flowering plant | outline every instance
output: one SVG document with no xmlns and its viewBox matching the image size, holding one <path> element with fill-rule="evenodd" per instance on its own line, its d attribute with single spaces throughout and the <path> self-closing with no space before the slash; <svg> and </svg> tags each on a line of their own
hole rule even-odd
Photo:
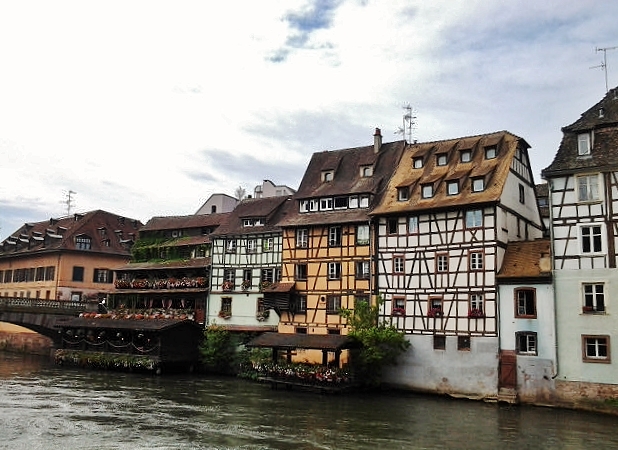
<svg viewBox="0 0 618 450">
<path fill-rule="evenodd" d="M 249 289 L 251 286 L 251 280 L 243 280 L 241 284 L 241 289 L 245 291 Z"/>
<path fill-rule="evenodd" d="M 230 291 L 234 289 L 234 285 L 232 281 L 227 280 L 222 283 L 222 290 L 225 291 Z"/>
<path fill-rule="evenodd" d="M 259 321 L 263 321 L 269 318 L 269 310 L 263 310 L 265 311 L 260 311 L 256 313 L 256 319 Z"/>
<path fill-rule="evenodd" d="M 273 283 L 268 281 L 262 281 L 260 284 L 260 290 L 263 290 L 272 287 Z"/>
<path fill-rule="evenodd" d="M 443 312 L 441 308 L 437 307 L 434 307 L 429 310 L 427 314 L 428 317 L 441 317 L 443 316 Z"/>
<path fill-rule="evenodd" d="M 485 317 L 485 313 L 482 310 L 477 308 L 472 308 L 474 309 L 469 310 L 468 315 L 469 318 L 483 318 Z"/>
<path fill-rule="evenodd" d="M 229 319 L 231 316 L 231 312 L 226 310 L 222 310 L 218 312 L 218 317 L 225 319 Z"/>
<path fill-rule="evenodd" d="M 405 314 L 405 309 L 401 307 L 394 307 L 392 311 L 392 315 L 397 316 L 404 316 Z"/>
</svg>

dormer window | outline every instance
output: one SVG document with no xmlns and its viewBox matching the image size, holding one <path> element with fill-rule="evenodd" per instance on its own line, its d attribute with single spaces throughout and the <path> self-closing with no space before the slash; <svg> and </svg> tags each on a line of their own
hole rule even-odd
<svg viewBox="0 0 618 450">
<path fill-rule="evenodd" d="M 330 182 L 332 181 L 334 176 L 334 172 L 332 171 L 323 171 L 322 174 L 322 181 L 325 182 Z"/>
<path fill-rule="evenodd" d="M 460 162 L 465 163 L 470 162 L 471 160 L 471 151 L 469 150 L 462 150 L 460 153 Z"/>
<path fill-rule="evenodd" d="M 578 155 L 582 156 L 591 154 L 590 153 L 591 147 L 590 138 L 590 134 L 588 133 L 583 133 L 578 135 Z"/>
<path fill-rule="evenodd" d="M 426 184 L 421 186 L 421 194 L 422 198 L 432 198 L 434 194 L 433 184 Z"/>
<path fill-rule="evenodd" d="M 323 198 L 321 199 L 320 200 L 320 210 L 332 210 L 333 208 L 333 199 L 331 198 Z"/>
<path fill-rule="evenodd" d="M 76 236 L 75 241 L 75 245 L 76 249 L 83 250 L 90 250 L 91 248 L 91 238 L 85 235 L 79 235 L 81 236 Z"/>
<path fill-rule="evenodd" d="M 485 147 L 485 159 L 492 159 L 496 158 L 497 152 L 497 147 L 495 146 Z"/>
<path fill-rule="evenodd" d="M 348 197 L 335 197 L 334 200 L 334 208 L 337 209 L 344 209 L 348 208 Z"/>
<path fill-rule="evenodd" d="M 437 157 L 436 162 L 438 166 L 443 166 L 447 165 L 447 155 L 445 154 L 438 154 Z"/>
<path fill-rule="evenodd" d="M 484 178 L 474 178 L 476 179 L 472 179 L 472 192 L 481 192 L 485 190 Z"/>
<path fill-rule="evenodd" d="M 300 203 L 299 209 L 301 213 L 308 212 L 309 210 L 309 201 L 307 200 L 301 200 Z"/>
<path fill-rule="evenodd" d="M 409 200 L 409 187 L 405 186 L 406 187 L 401 187 L 397 188 L 397 197 L 398 201 L 405 201 Z"/>
<path fill-rule="evenodd" d="M 459 182 L 456 180 L 452 181 L 448 181 L 447 184 L 447 195 L 455 195 L 459 193 Z"/>
<path fill-rule="evenodd" d="M 363 177 L 371 177 L 373 174 L 373 167 L 371 166 L 362 166 L 360 170 L 360 176 Z"/>
<path fill-rule="evenodd" d="M 361 195 L 359 199 L 359 205 L 361 208 L 365 208 L 369 207 L 369 196 L 367 195 Z"/>
<path fill-rule="evenodd" d="M 182 231 L 180 230 L 172 230 L 171 233 L 171 237 L 173 238 L 177 238 L 182 236 Z"/>
<path fill-rule="evenodd" d="M 416 169 L 422 168 L 423 166 L 423 158 L 421 157 L 417 157 L 413 158 L 413 167 Z"/>
</svg>

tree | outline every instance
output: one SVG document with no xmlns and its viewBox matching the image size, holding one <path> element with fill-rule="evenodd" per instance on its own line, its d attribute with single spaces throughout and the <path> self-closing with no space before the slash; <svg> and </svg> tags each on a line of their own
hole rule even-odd
<svg viewBox="0 0 618 450">
<path fill-rule="evenodd" d="M 348 320 L 349 330 L 349 335 L 358 345 L 357 349 L 352 350 L 351 363 L 354 372 L 355 378 L 367 387 L 375 388 L 381 385 L 383 367 L 390 365 L 395 365 L 399 356 L 409 348 L 410 344 L 403 334 L 391 325 L 379 320 L 379 309 L 383 301 L 379 296 L 376 305 L 371 305 L 365 301 L 359 301 L 355 306 L 355 310 L 342 309 L 340 314 Z"/>
<path fill-rule="evenodd" d="M 246 191 L 243 187 L 239 185 L 235 190 L 234 193 L 237 200 L 242 200 L 246 198 Z"/>
<path fill-rule="evenodd" d="M 237 342 L 229 331 L 222 327 L 217 325 L 211 325 L 206 328 L 204 335 L 205 338 L 200 347 L 201 360 L 204 366 L 207 371 L 222 374 L 229 374 L 234 373 L 237 369 Z"/>
</svg>

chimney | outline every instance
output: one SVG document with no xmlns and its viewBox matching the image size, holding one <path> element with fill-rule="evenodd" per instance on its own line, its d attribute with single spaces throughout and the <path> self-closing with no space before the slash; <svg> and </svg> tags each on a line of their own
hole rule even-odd
<svg viewBox="0 0 618 450">
<path fill-rule="evenodd" d="M 382 145 L 382 139 L 380 127 L 375 129 L 374 138 L 374 153 L 378 153 L 379 152 Z"/>
</svg>

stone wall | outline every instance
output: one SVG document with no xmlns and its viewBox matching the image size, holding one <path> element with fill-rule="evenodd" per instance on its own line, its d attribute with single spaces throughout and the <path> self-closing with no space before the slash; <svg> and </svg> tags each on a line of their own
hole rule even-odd
<svg viewBox="0 0 618 450">
<path fill-rule="evenodd" d="M 0 350 L 4 351 L 24 353 L 46 356 L 50 354 L 53 344 L 51 339 L 37 333 L 29 332 L 20 332 L 0 331 Z"/>
</svg>

